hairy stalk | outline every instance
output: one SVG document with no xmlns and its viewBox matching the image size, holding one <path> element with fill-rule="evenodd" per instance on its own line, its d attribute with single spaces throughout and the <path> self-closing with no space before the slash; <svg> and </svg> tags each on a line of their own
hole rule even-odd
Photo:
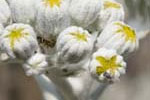
<svg viewBox="0 0 150 100">
<path fill-rule="evenodd" d="M 104 84 L 100 84 L 90 96 L 89 100 L 98 100 L 100 98 L 104 91 L 108 86 L 108 84 L 104 83 L 106 84 L 102 83 Z"/>
<path fill-rule="evenodd" d="M 62 96 L 63 94 L 64 100 L 78 100 L 76 96 L 75 96 L 71 86 L 68 82 L 65 77 L 59 76 L 58 75 L 59 71 L 56 69 L 51 69 L 47 75 L 57 87 L 59 91 L 61 94 Z"/>
<path fill-rule="evenodd" d="M 55 84 L 46 76 L 44 75 L 39 75 L 41 76 L 37 75 L 33 77 L 36 79 L 36 80 L 43 94 L 43 96 L 44 100 L 64 100 L 61 98 L 63 98 L 59 92 L 56 88 Z"/>
</svg>

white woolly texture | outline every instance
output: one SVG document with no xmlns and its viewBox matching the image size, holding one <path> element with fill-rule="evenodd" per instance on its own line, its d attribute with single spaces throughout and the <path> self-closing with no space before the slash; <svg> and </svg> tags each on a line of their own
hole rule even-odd
<svg viewBox="0 0 150 100">
<path fill-rule="evenodd" d="M 83 84 L 85 80 L 82 78 L 80 77 L 82 76 L 77 76 L 79 77 L 71 77 L 67 78 L 68 82 L 70 83 L 72 88 L 73 88 L 73 92 L 77 95 L 81 95 L 82 91 L 83 93 L 84 88 L 84 84 Z"/>
<path fill-rule="evenodd" d="M 0 47 L 0 62 L 3 61 L 5 61 L 9 59 L 9 58 L 7 54 L 2 52 Z M 2 34 L 2 32 L 4 28 L 2 24 L 0 24 L 0 37 Z"/>
<path fill-rule="evenodd" d="M 0 24 L 0 35 L 1 35 L 4 28 L 2 24 Z"/>
<path fill-rule="evenodd" d="M 85 30 L 80 27 L 73 26 L 71 27 L 70 27 L 66 29 L 62 32 L 60 34 L 57 40 L 56 49 L 57 47 L 58 57 L 58 62 L 62 62 L 65 63 L 65 66 L 69 66 L 73 65 L 78 66 L 76 65 L 80 64 L 78 63 L 83 61 L 84 58 L 85 60 L 87 56 L 88 58 L 88 54 L 89 56 L 92 50 L 93 46 L 93 45 L 92 41 L 91 36 L 88 32 L 88 31 Z"/>
<path fill-rule="evenodd" d="M 13 24 L 8 26 L 7 26 L 2 33 L 1 37 L 0 38 L 0 43 L 2 51 L 6 52 L 11 58 L 14 58 L 18 57 L 24 59 L 25 59 L 33 55 L 34 53 L 38 48 L 38 44 L 36 39 L 36 35 L 31 26 L 24 24 Z"/>
<path fill-rule="evenodd" d="M 60 2 L 53 1 L 49 0 L 43 0 L 39 2 L 38 3 L 36 7 L 37 12 L 36 15 L 36 28 L 38 32 L 39 36 L 44 37 L 46 39 L 48 39 L 52 37 L 52 36 L 54 37 L 58 35 L 59 33 L 70 25 L 70 18 L 67 11 L 68 5 L 68 1 L 66 0 L 60 0 Z"/>
<path fill-rule="evenodd" d="M 34 76 L 43 94 L 43 100 L 62 100 L 62 99 L 57 90 L 56 91 L 56 86 L 47 76 L 43 74 L 44 75 L 36 75 Z"/>
<path fill-rule="evenodd" d="M 102 0 L 101 7 L 102 7 L 100 12 L 99 15 L 97 23 L 98 28 L 97 26 L 98 30 L 102 31 L 100 30 L 104 29 L 105 26 L 110 23 L 114 21 L 123 21 L 125 16 L 125 13 L 122 5 L 121 4 L 114 1 L 106 0 Z"/>
<path fill-rule="evenodd" d="M 4 0 L 0 0 L 0 24 L 6 25 L 10 23 L 11 19 L 11 13 L 8 5 L 6 1 Z"/>
<path fill-rule="evenodd" d="M 33 24 L 35 17 L 35 6 L 37 1 L 40 1 L 38 0 L 8 0 L 9 5 L 11 9 L 12 14 L 12 18 L 14 22 L 19 23 Z"/>
<path fill-rule="evenodd" d="M 98 12 L 100 11 L 101 5 L 101 0 L 71 0 L 71 3 L 69 8 L 69 12 L 72 19 L 76 26 L 77 25 L 85 28 L 86 27 L 94 22 L 98 16 Z"/>
<path fill-rule="evenodd" d="M 135 32 L 134 29 L 133 29 L 129 26 L 122 22 L 118 21 L 114 22 L 113 22 L 107 25 L 100 35 L 97 39 L 97 45 L 96 43 L 97 48 L 105 47 L 106 48 L 111 49 L 115 49 L 117 52 L 118 53 L 120 54 L 133 52 L 134 50 L 138 48 L 138 42 L 139 42 L 138 40 Z"/>
<path fill-rule="evenodd" d="M 111 49 L 101 48 L 93 54 L 92 59 L 92 60 L 89 67 L 90 69 L 91 75 L 99 81 L 106 82 L 113 82 L 119 80 L 119 78 L 121 74 L 125 74 L 126 67 L 126 63 L 123 61 L 123 57 L 117 54 L 115 50 Z M 111 61 L 112 57 L 116 57 L 112 63 Z M 97 57 L 102 57 L 99 61 Z M 98 69 L 99 68 L 101 69 Z"/>
<path fill-rule="evenodd" d="M 36 53 L 36 54 L 32 56 L 32 57 L 28 59 L 26 63 L 23 65 L 23 67 L 25 71 L 27 76 L 36 75 L 38 75 L 44 73 L 48 65 L 47 61 L 46 60 L 46 56 L 45 55 L 40 53 Z"/>
<path fill-rule="evenodd" d="M 71 0 L 70 6 L 69 8 L 69 12 L 71 17 L 74 24 L 85 28 L 86 27 L 94 22 L 98 16 L 98 12 L 100 11 L 101 4 L 101 0 Z"/>
</svg>

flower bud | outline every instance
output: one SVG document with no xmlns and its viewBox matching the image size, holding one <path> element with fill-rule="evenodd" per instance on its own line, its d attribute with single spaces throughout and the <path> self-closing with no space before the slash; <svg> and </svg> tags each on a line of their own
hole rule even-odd
<svg viewBox="0 0 150 100">
<path fill-rule="evenodd" d="M 90 64 L 90 71 L 92 76 L 99 81 L 104 82 L 111 82 L 109 83 L 119 80 L 120 75 L 125 73 L 126 64 L 123 60 L 123 57 L 117 54 L 115 50 L 110 49 L 100 48 L 98 51 L 93 54 L 91 63 Z"/>
<path fill-rule="evenodd" d="M 66 67 L 67 66 L 69 66 L 70 68 L 71 65 L 76 67 L 77 69 L 77 65 L 81 62 L 86 59 L 91 52 L 93 47 L 91 37 L 92 36 L 88 33 L 89 32 L 79 27 L 73 26 L 71 27 L 70 27 L 66 29 L 62 32 L 60 34 L 57 40 L 56 49 L 57 47 L 58 57 L 58 63 L 64 63 Z"/>
<path fill-rule="evenodd" d="M 39 2 L 38 1 L 36 8 L 37 11 L 36 16 L 36 28 L 38 32 L 38 35 L 48 40 L 58 35 L 59 33 L 70 25 L 70 20 L 69 16 L 67 12 L 68 5 L 68 1 L 66 0 L 43 0 Z"/>
<path fill-rule="evenodd" d="M 98 16 L 98 12 L 100 11 L 101 4 L 101 0 L 71 0 L 70 6 L 69 8 L 69 12 L 73 21 L 75 24 L 76 25 L 80 26 L 85 28 L 86 27 L 94 22 Z"/>
<path fill-rule="evenodd" d="M 36 75 L 38 75 L 44 73 L 48 65 L 47 61 L 46 60 L 46 56 L 45 55 L 40 53 L 36 53 L 36 54 L 29 58 L 25 64 L 24 63 L 23 67 L 27 76 Z"/>
<path fill-rule="evenodd" d="M 37 1 L 40 1 L 38 0 L 8 0 L 9 5 L 11 9 L 12 14 L 12 18 L 14 22 L 19 23 L 33 24 L 35 17 L 35 6 Z"/>
<path fill-rule="evenodd" d="M 11 13 L 8 5 L 6 1 L 4 0 L 0 0 L 0 24 L 5 25 L 9 24 L 10 22 L 11 17 Z"/>
<path fill-rule="evenodd" d="M 104 29 L 105 26 L 110 23 L 114 21 L 123 21 L 124 19 L 124 15 L 125 17 L 123 6 L 121 4 L 114 1 L 106 0 L 102 0 L 102 4 L 101 7 L 102 7 L 100 12 L 99 15 L 97 23 L 98 24 L 97 27 L 98 25 L 98 30 L 102 31 L 100 30 Z"/>
<path fill-rule="evenodd" d="M 2 51 L 6 52 L 11 58 L 15 58 L 18 57 L 24 59 L 28 58 L 29 57 L 33 55 L 31 54 L 35 54 L 34 53 L 38 48 L 38 44 L 36 38 L 35 32 L 33 30 L 31 26 L 24 24 L 14 24 L 7 26 L 2 33 L 0 40 L 0 44 Z"/>
<path fill-rule="evenodd" d="M 105 28 L 97 39 L 97 45 L 96 43 L 97 48 L 99 48 L 104 47 L 110 49 L 115 49 L 117 52 L 118 53 L 120 54 L 133 52 L 137 47 L 138 49 L 138 39 L 137 39 L 135 31 L 129 26 L 122 22 L 116 21 L 118 22 L 113 22 L 106 26 Z"/>
</svg>

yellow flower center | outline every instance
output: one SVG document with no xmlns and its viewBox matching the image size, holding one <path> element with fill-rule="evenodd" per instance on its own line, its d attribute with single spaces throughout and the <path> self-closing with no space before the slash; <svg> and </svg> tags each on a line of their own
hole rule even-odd
<svg viewBox="0 0 150 100">
<path fill-rule="evenodd" d="M 44 1 L 46 5 L 46 6 L 50 6 L 52 8 L 55 6 L 60 7 L 61 1 L 62 0 L 44 0 Z"/>
<path fill-rule="evenodd" d="M 109 1 L 105 1 L 104 4 L 104 9 L 111 8 L 120 9 L 121 8 L 120 4 L 113 2 Z"/>
<path fill-rule="evenodd" d="M 74 32 L 70 33 L 71 35 L 75 37 L 78 41 L 85 41 L 86 43 L 87 39 L 87 35 L 83 33 L 81 33 L 77 31 L 78 32 Z"/>
<path fill-rule="evenodd" d="M 107 59 L 101 56 L 97 56 L 96 59 L 101 65 L 99 66 L 97 66 L 96 71 L 97 74 L 100 75 L 108 70 L 110 70 L 111 74 L 114 75 L 115 71 L 118 67 L 122 67 L 118 64 L 116 64 L 117 57 L 116 56 L 110 57 L 112 58 Z"/>
<path fill-rule="evenodd" d="M 126 41 L 131 40 L 129 41 L 136 42 L 136 36 L 135 31 L 128 26 L 124 24 L 118 22 L 114 24 L 117 25 L 121 28 L 117 30 L 116 33 L 124 33 L 126 36 Z"/>
<path fill-rule="evenodd" d="M 16 41 L 20 40 L 20 38 L 22 38 L 30 34 L 27 33 L 23 33 L 21 32 L 25 29 L 21 28 L 19 29 L 15 29 L 11 30 L 9 34 L 5 36 L 10 39 L 10 43 L 11 49 L 14 49 L 14 46 Z"/>
</svg>

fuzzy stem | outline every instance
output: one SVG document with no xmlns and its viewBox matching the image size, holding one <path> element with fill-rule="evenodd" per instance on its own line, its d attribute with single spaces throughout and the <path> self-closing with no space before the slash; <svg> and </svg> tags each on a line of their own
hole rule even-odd
<svg viewBox="0 0 150 100">
<path fill-rule="evenodd" d="M 44 75 L 37 75 L 35 76 L 34 76 L 43 94 L 44 100 L 63 100 L 61 94 L 60 95 L 59 91 L 57 91 L 56 87 L 54 83 L 53 84 L 51 80 L 48 80 L 50 79 L 46 76 Z"/>
<path fill-rule="evenodd" d="M 91 96 L 89 100 L 99 100 L 100 97 L 104 91 L 108 86 L 108 84 L 102 83 L 104 84 L 101 84 L 97 87 L 99 88 L 95 88 L 97 89 L 91 94 Z"/>
<path fill-rule="evenodd" d="M 64 100 L 78 100 L 76 96 L 74 94 L 71 86 L 65 77 L 60 76 L 56 75 L 61 72 L 57 71 L 59 70 L 53 69 L 51 70 L 50 70 L 49 74 L 47 76 L 52 80 L 59 90 L 63 96 L 64 98 Z"/>
</svg>

